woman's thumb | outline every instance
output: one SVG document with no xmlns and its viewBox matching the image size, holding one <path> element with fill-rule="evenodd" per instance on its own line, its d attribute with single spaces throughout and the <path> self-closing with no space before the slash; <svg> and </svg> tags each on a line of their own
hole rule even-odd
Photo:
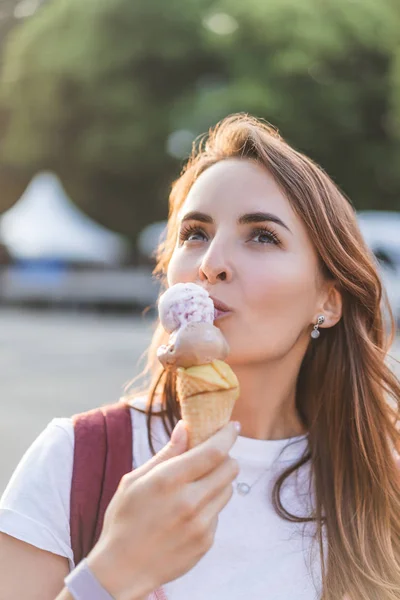
<svg viewBox="0 0 400 600">
<path fill-rule="evenodd" d="M 188 437 L 186 428 L 184 424 L 183 420 L 179 420 L 174 429 L 171 435 L 170 444 L 174 446 L 176 450 L 180 449 L 183 453 L 187 449 Z"/>
<path fill-rule="evenodd" d="M 133 481 L 149 472 L 156 466 L 171 458 L 178 456 L 187 450 L 188 440 L 187 430 L 182 420 L 180 420 L 176 425 L 171 435 L 170 441 L 155 455 L 148 461 L 136 469 L 132 472 L 131 481 Z"/>
<path fill-rule="evenodd" d="M 151 460 L 148 464 L 152 468 L 161 463 L 169 459 L 184 453 L 187 450 L 188 438 L 186 429 L 182 419 L 176 425 L 171 435 L 171 439 L 169 441 Z"/>
<path fill-rule="evenodd" d="M 171 435 L 170 441 L 155 455 L 153 460 L 158 464 L 183 453 L 187 450 L 188 440 L 187 431 L 184 424 L 181 419 L 176 425 Z"/>
</svg>

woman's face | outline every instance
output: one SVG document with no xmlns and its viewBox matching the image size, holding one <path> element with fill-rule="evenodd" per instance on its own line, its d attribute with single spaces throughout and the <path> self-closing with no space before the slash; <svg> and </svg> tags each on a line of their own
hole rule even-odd
<svg viewBox="0 0 400 600">
<path fill-rule="evenodd" d="M 297 344 L 309 340 L 310 328 L 318 309 L 318 263 L 317 256 L 302 222 L 292 209 L 288 200 L 265 168 L 248 159 L 228 159 L 215 164 L 202 173 L 191 189 L 179 213 L 178 238 L 167 272 L 169 286 L 181 282 L 194 282 L 205 288 L 211 296 L 229 306 L 232 310 L 214 322 L 227 338 L 231 351 L 227 361 L 231 364 L 263 362 L 280 358 L 286 354 Z"/>
</svg>

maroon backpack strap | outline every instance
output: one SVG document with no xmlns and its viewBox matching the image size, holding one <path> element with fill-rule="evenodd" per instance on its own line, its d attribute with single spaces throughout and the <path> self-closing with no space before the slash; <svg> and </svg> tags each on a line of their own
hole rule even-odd
<svg viewBox="0 0 400 600">
<path fill-rule="evenodd" d="M 133 437 L 130 407 L 121 402 L 73 416 L 75 441 L 74 448 L 74 459 L 70 503 L 70 522 L 71 542 L 75 565 L 87 556 L 99 538 L 102 528 L 106 509 L 116 490 L 123 475 L 132 470 L 133 457 L 132 453 Z"/>
</svg>

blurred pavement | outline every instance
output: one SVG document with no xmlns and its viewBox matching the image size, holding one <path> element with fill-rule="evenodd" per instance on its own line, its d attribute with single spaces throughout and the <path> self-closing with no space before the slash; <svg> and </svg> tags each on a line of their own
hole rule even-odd
<svg viewBox="0 0 400 600">
<path fill-rule="evenodd" d="M 35 438 L 54 417 L 67 416 L 115 401 L 120 397 L 124 387 L 142 368 L 138 366 L 138 360 L 150 341 L 153 323 L 151 317 L 106 315 L 82 313 L 38 312 L 0 308 L 0 371 L 1 375 L 0 424 L 0 495 L 21 456 Z"/>
<path fill-rule="evenodd" d="M 138 360 L 150 341 L 153 324 L 152 317 L 106 315 L 81 313 L 40 312 L 0 308 L 0 361 L 1 383 L 0 418 L 0 495 L 22 454 L 40 432 L 53 417 L 66 416 L 117 400 L 120 396 L 124 386 L 141 370 L 143 363 L 138 364 Z M 396 358 L 400 359 L 400 340 L 398 340 L 394 352 Z"/>
</svg>

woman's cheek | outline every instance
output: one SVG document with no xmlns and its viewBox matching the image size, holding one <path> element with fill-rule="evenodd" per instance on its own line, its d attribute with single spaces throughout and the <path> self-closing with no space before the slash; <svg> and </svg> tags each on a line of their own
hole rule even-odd
<svg viewBox="0 0 400 600">
<path fill-rule="evenodd" d="M 301 261 L 292 260 L 281 262 L 274 265 L 270 265 L 267 274 L 261 281 L 260 287 L 266 291 L 264 292 L 277 298 L 284 297 L 289 295 L 295 297 L 296 294 L 305 292 L 313 282 L 312 273 L 308 265 L 304 265 Z"/>
<path fill-rule="evenodd" d="M 269 301 L 274 296 L 280 296 L 283 291 L 283 287 L 287 287 L 285 281 L 280 274 L 273 271 L 268 271 L 265 269 L 261 272 L 255 272 L 248 268 L 243 284 L 243 290 L 247 305 L 250 306 L 257 307 L 255 306 L 265 307 L 265 303 Z"/>
<path fill-rule="evenodd" d="M 176 249 L 171 258 L 167 271 L 167 278 L 169 286 L 171 286 L 177 283 L 189 281 L 193 281 L 196 274 L 196 267 L 193 260 L 182 252 L 180 249 Z"/>
</svg>

